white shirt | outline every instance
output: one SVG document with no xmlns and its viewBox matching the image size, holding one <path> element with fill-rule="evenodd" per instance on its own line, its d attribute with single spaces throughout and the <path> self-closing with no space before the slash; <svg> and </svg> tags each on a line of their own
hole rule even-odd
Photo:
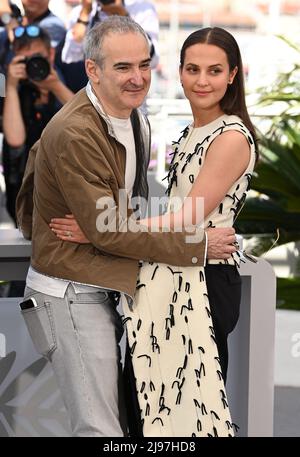
<svg viewBox="0 0 300 457">
<path fill-rule="evenodd" d="M 82 293 L 91 293 L 99 291 L 104 289 L 98 286 L 88 285 L 58 278 L 48 276 L 40 273 L 35 270 L 30 266 L 28 272 L 26 279 L 26 286 L 39 292 L 56 297 L 63 298 L 67 289 L 70 283 L 74 288 L 75 294 Z"/>
<path fill-rule="evenodd" d="M 136 174 L 136 157 L 135 144 L 132 126 L 130 118 L 126 119 L 116 118 L 106 114 L 98 99 L 92 89 L 90 82 L 88 82 L 86 89 L 86 93 L 91 102 L 96 110 L 107 122 L 110 135 L 114 136 L 126 149 L 126 159 L 125 182 L 125 188 L 130 199 L 132 192 Z"/>
<path fill-rule="evenodd" d="M 142 27 L 150 38 L 154 47 L 155 53 L 152 59 L 151 63 L 152 69 L 157 66 L 159 58 L 158 44 L 159 22 L 156 9 L 153 3 L 149 1 L 139 0 L 125 0 L 125 7 L 130 17 Z M 76 42 L 73 37 L 72 28 L 79 18 L 81 10 L 81 5 L 79 5 L 71 11 L 70 19 L 67 32 L 64 46 L 62 52 L 62 61 L 66 63 L 78 62 L 84 59 L 83 42 Z M 92 19 L 98 11 L 98 16 L 101 21 L 106 19 L 108 17 L 101 9 L 101 5 L 99 5 L 94 1 L 92 6 L 92 10 L 89 17 L 89 28 L 91 25 Z"/>
<path fill-rule="evenodd" d="M 122 119 L 109 116 L 111 122 L 117 139 L 120 143 L 124 145 L 126 149 L 126 161 L 125 182 L 125 186 L 129 199 L 132 195 L 132 192 L 134 184 L 136 173 L 136 155 L 134 138 L 132 126 L 130 118 L 126 119 Z"/>
</svg>

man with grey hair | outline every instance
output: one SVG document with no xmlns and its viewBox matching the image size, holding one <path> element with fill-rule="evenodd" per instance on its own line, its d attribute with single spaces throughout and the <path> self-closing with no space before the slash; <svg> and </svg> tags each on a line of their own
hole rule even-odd
<svg viewBox="0 0 300 457">
<path fill-rule="evenodd" d="M 184 266 L 203 265 L 206 257 L 206 238 L 195 244 L 186 244 L 187 231 L 150 232 L 124 230 L 117 210 L 120 206 L 120 190 L 125 189 L 128 200 L 136 196 L 146 197 L 148 191 L 146 173 L 149 159 L 150 135 L 148 122 L 137 108 L 141 105 L 148 91 L 151 78 L 149 44 L 143 30 L 129 18 L 114 16 L 93 28 L 87 36 L 85 64 L 89 82 L 48 124 L 40 140 L 31 151 L 21 191 L 18 198 L 17 209 L 19 224 L 27 238 L 32 236 L 32 255 L 24 301 L 21 305 L 24 318 L 37 350 L 51 361 L 71 423 L 73 436 L 123 436 L 126 432 L 126 420 L 124 412 L 122 386 L 120 379 L 120 356 L 119 343 L 123 330 L 121 319 L 115 308 L 121 292 L 130 304 L 135 292 L 139 259 Z M 210 233 L 208 240 L 208 256 L 215 258 L 228 257 L 235 248 L 230 245 L 234 240 L 233 229 L 219 229 Z M 89 243 L 78 244 L 72 243 L 72 233 L 67 225 L 61 232 L 52 216 L 62 217 L 73 214 Z M 105 211 L 108 220 L 117 219 L 116 231 L 100 230 L 96 222 Z M 109 199 L 114 201 L 113 208 L 103 205 Z M 31 222 L 33 175 L 34 179 L 33 200 L 33 217 Z M 126 217 L 132 213 L 128 208 Z"/>
</svg>

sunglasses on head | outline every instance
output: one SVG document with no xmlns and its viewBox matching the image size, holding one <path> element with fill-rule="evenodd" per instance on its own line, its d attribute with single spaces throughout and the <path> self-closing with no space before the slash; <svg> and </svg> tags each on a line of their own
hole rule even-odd
<svg viewBox="0 0 300 457">
<path fill-rule="evenodd" d="M 40 27 L 39 27 L 36 25 L 31 25 L 27 26 L 19 26 L 14 29 L 14 35 L 16 39 L 21 38 L 25 33 L 28 37 L 33 38 L 38 37 L 40 34 Z"/>
</svg>

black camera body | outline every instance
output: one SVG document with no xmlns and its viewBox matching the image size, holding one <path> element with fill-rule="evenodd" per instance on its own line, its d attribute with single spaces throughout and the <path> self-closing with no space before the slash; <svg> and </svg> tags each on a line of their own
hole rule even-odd
<svg viewBox="0 0 300 457">
<path fill-rule="evenodd" d="M 27 75 L 30 80 L 38 82 L 38 81 L 42 81 L 47 78 L 50 73 L 51 70 L 50 65 L 47 59 L 40 54 L 36 53 L 29 57 L 27 57 L 21 62 L 25 63 L 26 67 L 26 71 Z"/>
<path fill-rule="evenodd" d="M 98 3 L 101 3 L 103 5 L 107 5 L 115 3 L 115 0 L 99 0 Z"/>
</svg>

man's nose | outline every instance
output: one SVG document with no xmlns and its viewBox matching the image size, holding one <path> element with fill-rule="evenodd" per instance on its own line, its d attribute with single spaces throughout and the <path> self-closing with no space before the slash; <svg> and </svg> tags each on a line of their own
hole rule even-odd
<svg viewBox="0 0 300 457">
<path fill-rule="evenodd" d="M 142 73 L 140 69 L 134 69 L 132 72 L 130 79 L 131 82 L 136 85 L 139 86 L 143 84 L 143 78 Z"/>
</svg>

